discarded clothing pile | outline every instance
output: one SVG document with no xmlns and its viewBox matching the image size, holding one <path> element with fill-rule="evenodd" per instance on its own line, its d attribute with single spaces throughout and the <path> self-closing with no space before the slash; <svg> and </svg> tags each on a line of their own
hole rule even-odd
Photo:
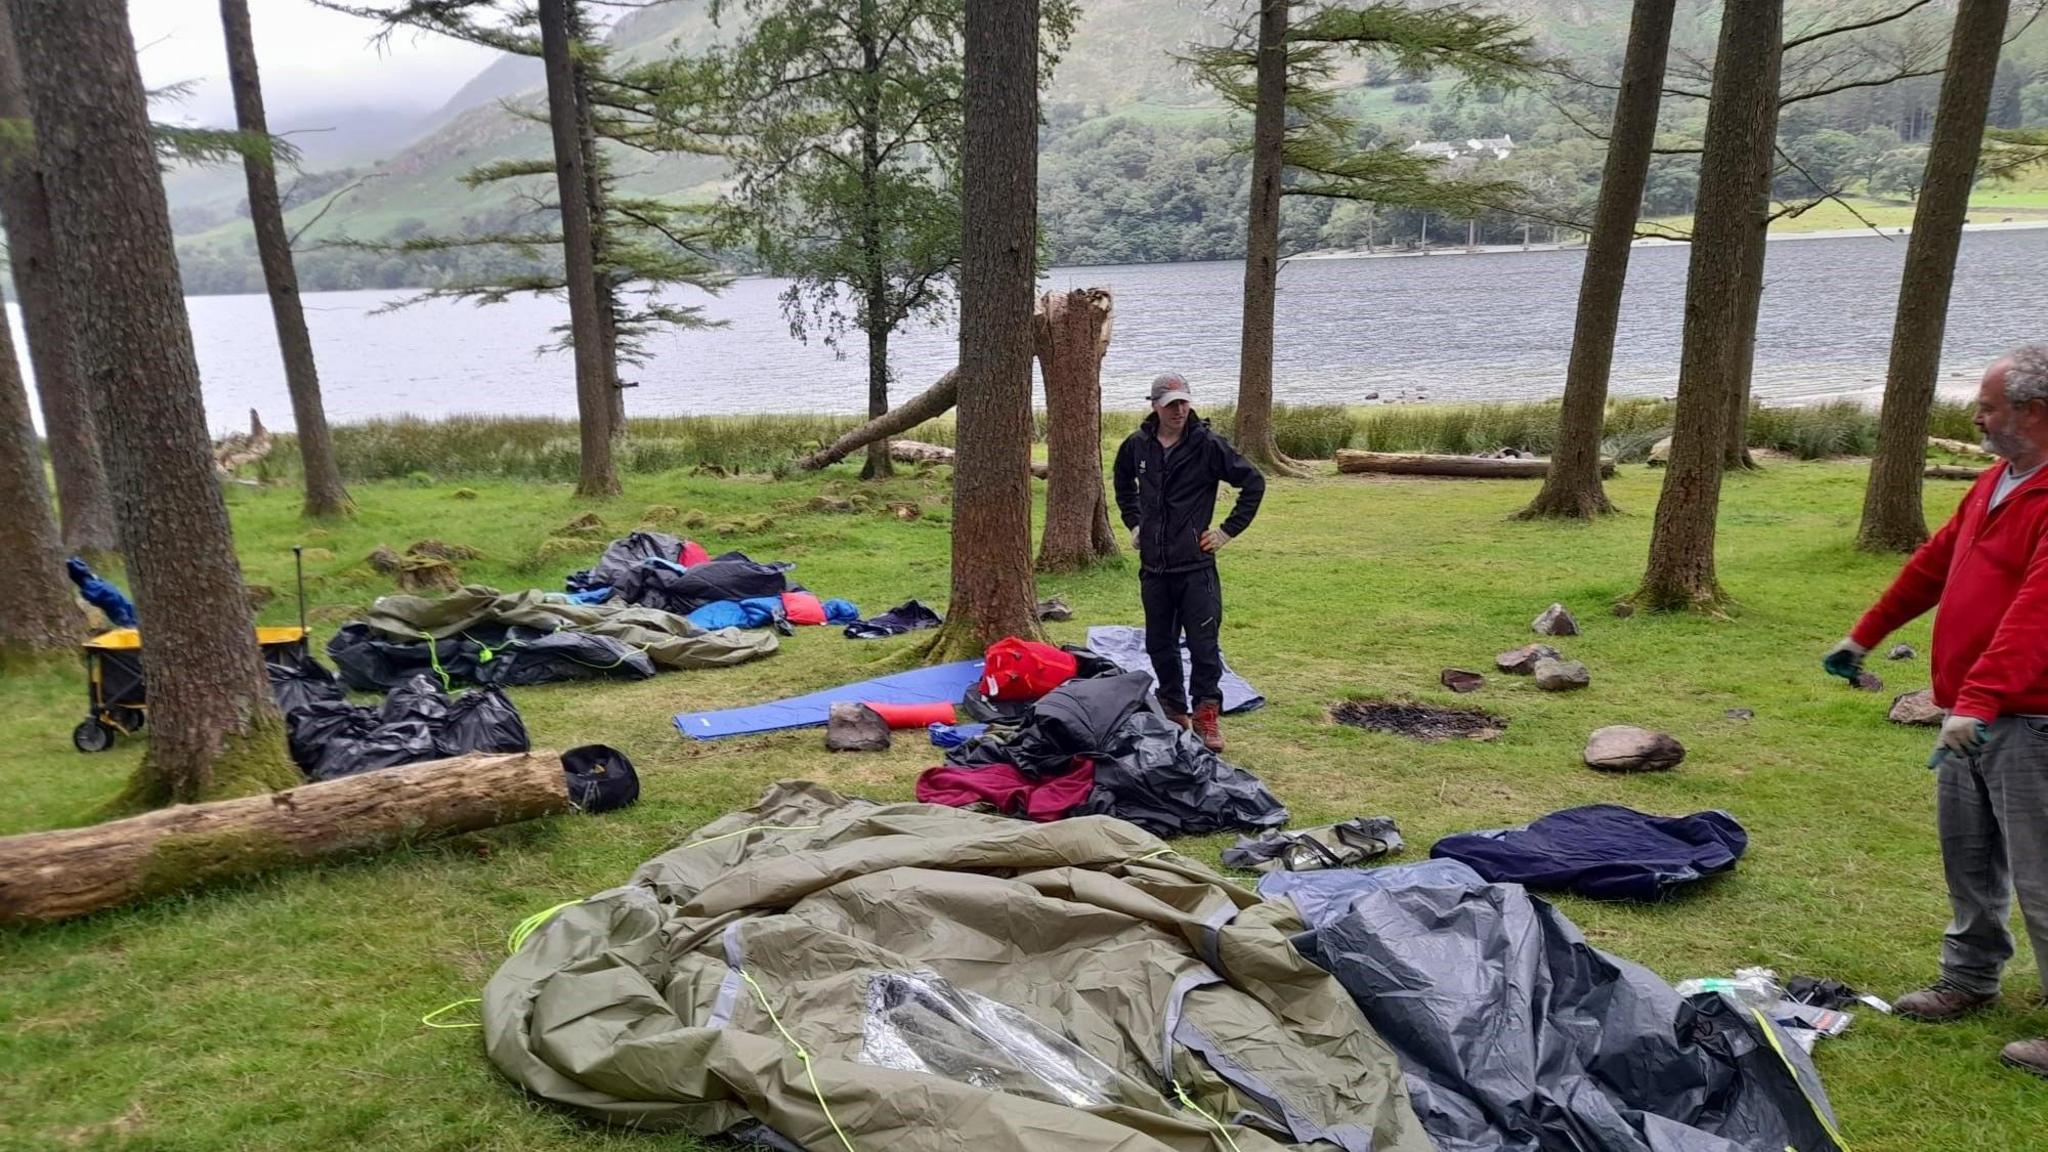
<svg viewBox="0 0 2048 1152">
<path fill-rule="evenodd" d="M 489 587 L 469 586 L 438 600 L 406 595 L 382 596 L 362 619 L 346 625 L 328 642 L 327 651 L 351 689 L 386 690 L 427 672 L 452 683 L 510 686 L 602 677 L 646 679 L 659 670 L 727 666 L 769 655 L 779 646 L 775 635 L 731 630 L 707 631 L 672 613 L 620 604 L 574 604 L 561 595 L 537 591 L 503 594 Z"/>
<path fill-rule="evenodd" d="M 595 567 L 570 574 L 565 584 L 571 594 L 589 596 L 608 588 L 606 602 L 648 608 L 685 617 L 702 629 L 774 627 L 786 631 L 791 625 L 818 625 L 858 621 L 858 608 L 843 599 L 823 600 L 787 579 L 790 563 L 758 563 L 737 550 L 712 557 L 700 543 L 657 532 L 636 532 L 610 543 Z"/>
<path fill-rule="evenodd" d="M 1308 871 L 1330 868 L 1349 868 L 1401 851 L 1405 843 L 1391 817 L 1359 817 L 1336 824 L 1302 829 L 1267 831 L 1255 837 L 1244 837 L 1220 855 L 1224 866 L 1262 872 L 1284 871 Z"/>
<path fill-rule="evenodd" d="M 451 699 L 431 676 L 419 675 L 390 691 L 379 708 L 360 707 L 339 699 L 313 701 L 286 712 L 289 747 L 294 760 L 310 780 L 325 781 L 362 772 L 474 752 L 517 752 L 531 749 L 522 718 L 509 700 L 497 689 L 475 690 Z"/>
<path fill-rule="evenodd" d="M 1393 868 L 1270 874 L 1258 882 L 1261 895 L 1290 899 L 1312 930 L 1293 938 L 1303 954 L 1335 974 L 1402 1062 L 1412 1103 L 1439 1152 L 1839 1152 L 1843 1148 L 1818 1074 L 1799 1046 L 1763 1014 L 1713 992 L 1684 999 L 1653 972 L 1591 947 L 1568 919 L 1515 884 L 1490 884 L 1458 861 L 1434 860 Z"/>
<path fill-rule="evenodd" d="M 1406 1099 L 1398 1063 L 1336 981 L 1289 945 L 1293 918 L 1122 821 L 1094 818 L 1041 826 L 945 808 L 854 801 L 809 784 L 779 784 L 751 811 L 728 816 L 639 868 L 626 883 L 556 912 L 497 971 L 482 994 L 487 1056 L 525 1092 L 622 1127 L 728 1134 L 779 1148 L 890 1150 L 894 1152 L 1267 1152 L 1310 1145 L 1352 1152 L 1430 1152 L 1430 1141 Z"/>
<path fill-rule="evenodd" d="M 1524 827 L 1464 833 L 1438 840 L 1430 855 L 1463 862 L 1489 882 L 1523 884 L 1540 891 L 1568 891 L 1596 899 L 1660 900 L 1693 883 L 1733 868 L 1748 846 L 1747 832 L 1728 812 L 1709 811 L 1681 817 L 1653 816 L 1616 805 L 1600 804 L 1569 809 L 1549 814 Z"/>
<path fill-rule="evenodd" d="M 939 627 L 943 622 L 941 615 L 917 600 L 911 600 L 868 620 L 855 620 L 844 629 L 844 635 L 850 639 L 875 639 L 905 634 L 914 631 Z"/>
<path fill-rule="evenodd" d="M 1152 700 L 1152 681 L 1142 673 L 1071 680 L 1035 701 L 1017 724 L 998 726 L 948 752 L 945 765 L 923 772 L 915 786 L 920 801 L 958 807 L 985 805 L 1000 813 L 1042 822 L 1086 815 L 1107 815 L 1127 820 L 1158 836 L 1200 835 L 1218 831 L 1272 828 L 1286 823 L 1288 812 L 1255 776 L 1211 753 L 1196 736 L 1167 720 Z"/>
</svg>

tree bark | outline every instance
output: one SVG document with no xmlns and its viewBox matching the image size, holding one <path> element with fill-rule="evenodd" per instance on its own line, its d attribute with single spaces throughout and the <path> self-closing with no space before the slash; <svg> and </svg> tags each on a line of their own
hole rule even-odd
<svg viewBox="0 0 2048 1152">
<path fill-rule="evenodd" d="M 1044 382 L 1048 419 L 1047 441 L 1050 479 L 1047 490 L 1044 526 L 1037 566 L 1040 571 L 1072 571 L 1120 554 L 1107 511 L 1107 496 L 1103 485 L 1100 364 L 1109 344 L 1113 320 L 1113 300 L 1107 288 L 1044 294 L 1033 316 L 1034 345 Z"/>
<path fill-rule="evenodd" d="M 56 259 L 43 174 L 30 141 L 22 140 L 0 153 L 0 217 L 4 217 L 11 269 L 20 305 L 57 493 L 64 548 L 97 559 L 115 554 L 119 544 L 111 498 L 91 414 L 91 402 L 75 354 L 63 281 Z M 27 126 L 30 122 L 28 94 L 12 20 L 5 3 L 0 3 L 0 120 Z"/>
<path fill-rule="evenodd" d="M 1336 453 L 1337 471 L 1349 474 L 1371 473 L 1462 478 L 1509 479 L 1545 478 L 1555 475 L 1556 461 L 1537 458 L 1496 458 L 1448 455 L 1383 453 L 1344 449 Z M 1616 469 L 1612 458 L 1595 458 L 1594 478 L 1611 477 Z"/>
<path fill-rule="evenodd" d="M 1593 227 L 1585 258 L 1556 446 L 1544 485 L 1520 518 L 1589 519 L 1616 511 L 1601 485 L 1600 453 L 1617 326 L 1634 237 L 1653 149 L 1677 0 L 1636 0 Z"/>
<path fill-rule="evenodd" d="M 931 387 L 903 405 L 844 434 L 831 445 L 798 460 L 795 465 L 801 470 L 813 471 L 825 468 L 878 439 L 886 438 L 935 418 L 954 407 L 958 399 L 959 368 L 950 370 Z"/>
<path fill-rule="evenodd" d="M 72 284 L 76 349 L 93 402 L 143 634 L 143 663 L 151 716 L 150 748 L 124 802 L 147 805 L 265 789 L 296 779 L 258 649 L 224 502 L 215 479 L 201 391 L 145 98 L 123 0 L 13 0 L 58 257 Z"/>
<path fill-rule="evenodd" d="M 594 291 L 596 295 L 597 331 L 606 389 L 609 437 L 615 441 L 625 438 L 628 428 L 617 350 L 617 331 L 620 308 L 617 290 L 612 281 L 608 249 L 611 223 L 606 206 L 608 191 L 596 131 L 588 68 L 572 56 L 572 77 L 575 100 L 578 144 L 586 193 L 586 214 L 590 223 Z M 588 25 L 580 1 L 570 0 L 568 14 L 570 39 L 573 43 L 587 41 Z"/>
<path fill-rule="evenodd" d="M 548 106 L 562 224 L 566 292 L 569 299 L 578 402 L 581 463 L 578 496 L 609 497 L 621 491 L 612 456 L 611 416 L 615 390 L 605 366 L 600 306 L 595 281 L 595 249 L 584 153 L 581 144 L 570 23 L 570 0 L 539 0 L 537 10 L 541 28 Z"/>
<path fill-rule="evenodd" d="M 335 458 L 310 337 L 304 315 L 273 162 L 269 156 L 243 156 L 250 216 L 282 356 L 303 472 L 304 515 L 317 518 L 348 517 L 355 511 Z M 222 0 L 220 4 L 237 125 L 242 132 L 265 137 L 269 135 L 247 0 Z"/>
<path fill-rule="evenodd" d="M 1899 552 L 1914 550 L 1927 536 L 1922 503 L 1922 468 L 1957 255 L 2009 9 L 2009 0 L 1960 0 L 1920 196 L 1905 259 L 1880 422 L 1878 447 L 1870 469 L 1857 543 L 1864 551 Z"/>
<path fill-rule="evenodd" d="M 0 924 L 46 924 L 217 882 L 246 877 L 293 865 L 375 851 L 567 811 L 571 808 L 563 766 L 556 752 L 512 755 L 477 754 L 387 769 L 291 788 L 272 795 L 190 805 L 88 827 L 0 838 Z"/>
<path fill-rule="evenodd" d="M 864 259 L 862 320 L 867 334 L 869 397 L 868 413 L 871 420 L 888 413 L 888 343 L 894 319 L 889 303 L 878 186 L 881 168 L 882 48 L 876 0 L 859 0 L 856 19 L 862 56 L 862 102 L 860 113 L 861 170 L 861 246 Z M 886 478 L 894 472 L 887 436 L 872 442 L 861 475 L 863 479 Z"/>
<path fill-rule="evenodd" d="M 1767 201 L 1761 194 L 1770 170 L 1777 119 L 1783 0 L 1726 0 L 1715 63 L 1687 285 L 1680 376 L 1671 455 L 1656 514 L 1646 572 L 1634 603 L 1648 610 L 1716 609 L 1722 598 L 1714 566 L 1715 524 L 1721 489 L 1731 392 L 1740 386 L 1740 361 L 1749 351 L 1743 340 L 1743 281 L 1751 247 L 1763 244 Z"/>
<path fill-rule="evenodd" d="M 951 595 L 946 620 L 925 651 L 935 659 L 977 654 L 1002 636 L 1039 637 L 1030 549 L 1032 404 L 1032 320 L 1037 232 L 1038 0 L 967 0 L 965 9 L 962 168 L 964 236 L 960 278 L 960 387 L 953 515 Z"/>
<path fill-rule="evenodd" d="M 1273 429 L 1273 352 L 1286 110 L 1287 52 L 1286 38 L 1291 0 L 1260 0 L 1250 202 L 1246 248 L 1241 337 L 1241 361 L 1234 438 L 1237 449 L 1268 474 L 1305 475 L 1306 470 L 1279 452 Z"/>
<path fill-rule="evenodd" d="M 26 394 L 8 325 L 0 322 L 0 539 L 7 543 L 0 551 L 0 610 L 0 671 L 41 662 L 53 653 L 70 654 L 83 635 L 85 622 L 65 576 L 58 530 L 54 522 Z"/>
<path fill-rule="evenodd" d="M 1748 437 L 1756 340 L 1764 282 L 1768 235 L 1768 217 L 1765 213 L 1755 223 L 1757 235 L 1742 249 L 1743 260 L 1737 302 L 1738 329 L 1733 345 L 1738 352 L 1734 366 L 1735 379 L 1729 390 L 1727 421 L 1724 438 L 1724 468 L 1732 470 L 1755 469 L 1757 465 L 1750 451 Z M 1768 203 L 1770 192 L 1770 174 L 1767 170 L 1755 193 L 1759 201 Z"/>
</svg>

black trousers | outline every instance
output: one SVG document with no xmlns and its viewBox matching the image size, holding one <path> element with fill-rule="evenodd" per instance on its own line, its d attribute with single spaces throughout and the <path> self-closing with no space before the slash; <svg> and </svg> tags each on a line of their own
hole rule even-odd
<svg viewBox="0 0 2048 1152">
<path fill-rule="evenodd" d="M 1220 684 L 1222 665 L 1219 640 L 1222 604 L 1219 574 L 1214 564 L 1175 573 L 1141 573 L 1141 597 L 1145 615 L 1146 645 L 1157 679 L 1157 698 L 1166 709 L 1184 713 L 1189 710 L 1188 686 L 1196 704 L 1221 701 Z M 1192 662 L 1192 684 L 1184 686 L 1180 647 L 1183 633 Z"/>
</svg>

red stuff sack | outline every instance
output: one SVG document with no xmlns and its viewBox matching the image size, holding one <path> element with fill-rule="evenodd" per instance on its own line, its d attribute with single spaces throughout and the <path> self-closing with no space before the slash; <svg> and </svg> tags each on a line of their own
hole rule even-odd
<svg viewBox="0 0 2048 1152">
<path fill-rule="evenodd" d="M 922 704 L 901 704 L 866 702 L 864 706 L 875 712 L 893 730 L 928 727 L 932 723 L 953 724 L 957 719 L 955 704 L 949 702 Z"/>
<path fill-rule="evenodd" d="M 1075 676 L 1078 670 L 1078 662 L 1075 656 L 1049 644 L 1007 636 L 987 649 L 981 687 L 988 697 L 998 700 L 1036 700 Z"/>
<path fill-rule="evenodd" d="M 808 592 L 783 592 L 781 598 L 785 617 L 791 625 L 822 625 L 827 622 L 826 613 L 818 597 Z"/>
<path fill-rule="evenodd" d="M 678 562 L 682 567 L 687 568 L 706 562 L 711 558 L 708 552 L 702 545 L 695 541 L 686 539 L 682 543 Z"/>
</svg>

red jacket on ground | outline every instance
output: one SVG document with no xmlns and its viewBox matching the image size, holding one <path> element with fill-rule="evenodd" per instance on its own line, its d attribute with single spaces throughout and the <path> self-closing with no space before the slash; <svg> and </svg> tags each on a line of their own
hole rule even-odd
<svg viewBox="0 0 2048 1152">
<path fill-rule="evenodd" d="M 1997 481 L 2010 465 L 2000 463 L 1979 477 L 1950 521 L 1916 552 L 1892 585 L 1855 626 L 1850 638 L 1873 649 L 1892 631 L 1938 605 L 1932 644 L 1933 691 L 1936 703 L 1959 714 L 1989 720 L 2008 714 L 2048 714 L 2048 546 L 2048 467 L 2026 480 L 1994 510 L 1989 503 Z"/>
</svg>

